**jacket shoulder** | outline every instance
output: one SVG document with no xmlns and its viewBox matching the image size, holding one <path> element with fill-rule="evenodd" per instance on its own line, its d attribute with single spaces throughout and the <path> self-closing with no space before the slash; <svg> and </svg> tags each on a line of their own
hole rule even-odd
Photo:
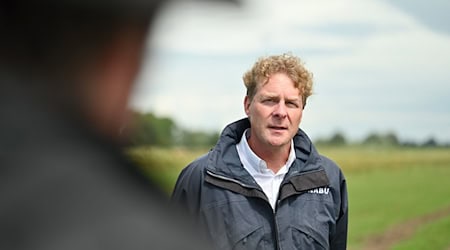
<svg viewBox="0 0 450 250">
<path fill-rule="evenodd" d="M 209 153 L 205 153 L 207 154 L 202 155 L 187 165 L 181 172 L 179 178 L 183 177 L 184 176 L 189 176 L 189 178 L 193 178 L 193 177 L 201 175 L 203 173 L 206 166 Z"/>
<path fill-rule="evenodd" d="M 327 174 L 330 179 L 335 179 L 340 181 L 345 179 L 344 175 L 340 166 L 334 161 L 326 156 L 320 154 L 319 157 L 319 161 L 321 166 L 323 167 Z"/>
<path fill-rule="evenodd" d="M 174 188 L 171 198 L 172 203 L 180 205 L 187 209 L 191 213 L 197 213 L 199 206 L 199 198 L 198 194 L 201 192 L 204 178 L 204 174 L 206 165 L 207 165 L 208 153 L 201 156 L 193 161 L 184 168 L 179 175 Z"/>
</svg>

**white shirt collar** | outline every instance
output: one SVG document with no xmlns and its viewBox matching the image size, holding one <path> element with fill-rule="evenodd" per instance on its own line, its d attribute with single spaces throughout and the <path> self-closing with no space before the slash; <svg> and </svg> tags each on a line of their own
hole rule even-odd
<svg viewBox="0 0 450 250">
<path fill-rule="evenodd" d="M 246 129 L 243 134 L 239 143 L 236 145 L 238 153 L 241 158 L 241 161 L 245 168 L 248 170 L 253 177 L 255 173 L 260 173 L 265 172 L 268 170 L 266 162 L 256 155 L 252 150 L 248 144 L 247 138 L 247 134 L 250 129 Z M 296 158 L 293 140 L 291 138 L 291 143 L 290 152 L 286 164 L 279 170 L 277 174 L 282 174 L 286 173 Z"/>
</svg>

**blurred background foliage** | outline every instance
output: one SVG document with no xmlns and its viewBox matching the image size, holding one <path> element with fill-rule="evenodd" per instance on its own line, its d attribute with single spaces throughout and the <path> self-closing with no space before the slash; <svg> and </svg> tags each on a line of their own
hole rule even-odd
<svg viewBox="0 0 450 250">
<path fill-rule="evenodd" d="M 135 111 L 133 112 L 134 120 L 133 134 L 130 142 L 131 146 L 155 146 L 167 148 L 175 147 L 200 148 L 209 148 L 214 146 L 220 134 L 219 131 L 210 131 L 186 129 L 180 126 L 170 117 L 161 117 L 149 112 L 142 113 Z M 412 147 L 425 148 L 450 147 L 450 142 L 438 143 L 435 138 L 431 137 L 423 141 L 417 141 L 409 140 L 403 141 L 399 140 L 395 132 L 372 132 L 359 141 L 352 141 L 348 140 L 343 132 L 337 131 L 330 136 L 318 138 L 314 141 L 315 145 L 319 147 L 336 146 L 358 146 L 381 147 Z"/>
<path fill-rule="evenodd" d="M 131 146 L 155 146 L 167 148 L 174 147 L 202 148 L 209 147 L 215 144 L 219 136 L 219 132 L 214 132 L 196 131 L 182 128 L 172 119 L 168 117 L 159 117 L 154 114 L 149 112 L 147 113 L 133 112 L 134 124 L 132 136 L 130 140 Z"/>
</svg>

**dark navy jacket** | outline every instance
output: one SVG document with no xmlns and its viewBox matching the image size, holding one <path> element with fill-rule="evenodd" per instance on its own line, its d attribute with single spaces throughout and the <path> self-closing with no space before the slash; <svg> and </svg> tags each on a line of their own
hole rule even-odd
<svg viewBox="0 0 450 250">
<path fill-rule="evenodd" d="M 312 143 L 305 133 L 300 128 L 294 139 L 296 158 L 282 182 L 275 211 L 272 208 L 264 192 L 249 173 L 243 168 L 236 149 L 236 145 L 240 140 L 243 133 L 250 125 L 248 119 L 243 119 L 229 125 L 224 129 L 217 144 L 210 152 L 191 163 L 183 170 L 178 179 L 172 198 L 175 203 L 182 204 L 188 211 L 194 215 L 203 226 L 217 249 L 259 249 L 346 249 L 348 210 L 346 182 L 342 172 L 336 164 L 327 158 L 318 154 Z"/>
</svg>

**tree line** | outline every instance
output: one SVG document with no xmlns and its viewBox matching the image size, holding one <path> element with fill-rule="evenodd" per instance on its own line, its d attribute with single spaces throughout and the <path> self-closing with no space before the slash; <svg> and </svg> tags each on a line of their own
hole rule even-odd
<svg viewBox="0 0 450 250">
<path fill-rule="evenodd" d="M 176 124 L 171 118 L 165 117 L 160 117 L 150 112 L 148 113 L 143 113 L 135 111 L 133 114 L 133 118 L 134 124 L 132 129 L 133 131 L 130 142 L 132 146 L 148 146 L 171 147 L 175 146 L 179 147 L 200 148 L 211 147 L 215 144 L 219 137 L 219 132 L 209 132 L 185 129 Z"/>
<path fill-rule="evenodd" d="M 361 140 L 359 141 L 348 141 L 342 132 L 336 132 L 331 136 L 327 138 L 321 138 L 315 141 L 315 145 L 326 146 L 341 146 L 350 145 L 371 146 L 394 147 L 450 147 L 450 143 L 439 143 L 435 138 L 431 137 L 422 142 L 420 142 L 409 140 L 405 141 L 399 140 L 395 133 L 392 132 L 382 133 L 375 132 L 371 133 Z"/>
<path fill-rule="evenodd" d="M 186 129 L 180 126 L 169 117 L 160 117 L 150 112 L 144 113 L 133 111 L 134 120 L 133 134 L 130 142 L 132 146 L 184 147 L 193 148 L 205 148 L 214 146 L 220 136 L 219 132 L 209 132 L 197 130 L 192 130 Z M 313 142 L 319 146 L 342 146 L 351 145 L 372 146 L 395 147 L 450 147 L 449 143 L 446 144 L 438 143 L 432 136 L 423 142 L 407 141 L 400 141 L 394 132 L 383 133 L 373 132 L 368 135 L 360 141 L 349 141 L 342 132 L 337 132 L 326 138 L 319 138 Z"/>
</svg>

